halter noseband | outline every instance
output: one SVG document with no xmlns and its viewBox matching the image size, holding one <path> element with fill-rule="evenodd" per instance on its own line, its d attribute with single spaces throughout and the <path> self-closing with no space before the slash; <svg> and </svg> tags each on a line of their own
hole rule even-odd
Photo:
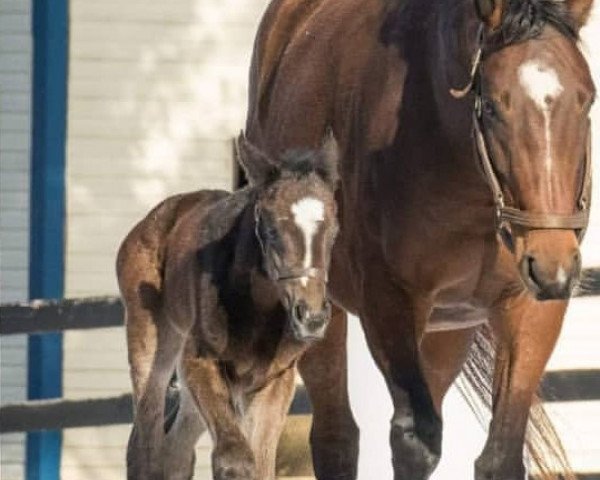
<svg viewBox="0 0 600 480">
<path fill-rule="evenodd" d="M 482 24 L 478 31 L 478 48 L 473 57 L 469 83 L 461 89 L 450 88 L 450 94 L 457 99 L 463 98 L 472 91 L 475 95 L 473 117 L 473 129 L 476 146 L 482 169 L 493 194 L 496 212 L 496 226 L 502 240 L 509 249 L 513 249 L 510 232 L 510 226 L 517 225 L 531 229 L 561 229 L 577 231 L 579 242 L 583 239 L 589 218 L 589 203 L 591 192 L 591 130 L 588 124 L 587 143 L 584 162 L 584 171 L 580 194 L 577 205 L 579 211 L 573 214 L 536 213 L 523 210 L 505 205 L 505 199 L 500 182 L 495 172 L 483 132 L 484 128 L 482 114 L 482 98 L 480 77 L 481 73 L 481 64 L 483 57 L 484 29 Z"/>
<path fill-rule="evenodd" d="M 322 277 L 327 284 L 328 278 L 327 270 L 314 267 L 307 267 L 309 268 L 295 269 L 286 268 L 274 270 L 275 276 L 274 280 L 278 282 L 285 282 L 298 280 L 304 278 L 317 278 Z M 255 235 L 260 246 L 261 252 L 265 259 L 267 255 L 267 251 L 259 232 L 259 214 L 258 209 L 256 206 L 254 211 L 255 229 Z"/>
</svg>

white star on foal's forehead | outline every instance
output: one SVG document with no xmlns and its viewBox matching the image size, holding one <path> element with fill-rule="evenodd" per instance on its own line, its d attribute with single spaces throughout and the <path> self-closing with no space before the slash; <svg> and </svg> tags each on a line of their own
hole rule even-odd
<svg viewBox="0 0 600 480">
<path fill-rule="evenodd" d="M 538 60 L 529 60 L 521 65 L 518 71 L 519 81 L 527 94 L 536 104 L 540 110 L 544 111 L 548 109 L 547 99 L 554 99 L 560 95 L 563 90 L 563 87 L 555 70 Z"/>
<path fill-rule="evenodd" d="M 309 268 L 312 264 L 312 245 L 313 239 L 318 227 L 318 223 L 323 221 L 325 212 L 324 203 L 316 198 L 312 197 L 306 197 L 297 201 L 291 205 L 291 211 L 294 217 L 294 221 L 303 234 L 304 240 L 304 251 L 303 268 Z M 305 276 L 302 280 L 303 285 L 307 284 L 307 279 Z"/>
</svg>

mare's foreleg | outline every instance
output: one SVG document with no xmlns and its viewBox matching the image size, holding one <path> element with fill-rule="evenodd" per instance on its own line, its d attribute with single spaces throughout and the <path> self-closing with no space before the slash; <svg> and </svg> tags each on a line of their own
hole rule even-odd
<svg viewBox="0 0 600 480">
<path fill-rule="evenodd" d="M 427 480 L 437 465 L 441 454 L 441 444 L 442 422 L 437 412 L 420 363 L 419 344 L 422 329 L 429 312 L 425 306 L 417 303 L 382 273 L 386 270 L 382 268 L 378 271 L 373 271 L 365 283 L 364 302 L 361 319 L 371 353 L 384 376 L 393 401 L 394 413 L 391 422 L 390 439 L 395 480 Z"/>
<path fill-rule="evenodd" d="M 313 410 L 313 418 L 310 438 L 314 468 L 317 480 L 355 480 L 357 475 L 359 432 L 350 408 L 347 380 L 347 350 L 346 346 L 347 328 L 346 312 L 335 305 L 332 310 L 332 317 L 324 339 L 314 345 L 304 354 L 299 363 L 299 369 L 309 394 Z"/>
<path fill-rule="evenodd" d="M 216 360 L 199 357 L 193 354 L 186 354 L 183 359 L 182 368 L 184 375 L 184 379 L 194 399 L 211 434 L 214 445 L 212 456 L 212 467 L 214 480 L 262 480 L 257 477 L 254 456 L 250 446 L 239 426 L 239 417 L 234 410 L 234 400 L 231 395 L 226 381 Z"/>
<path fill-rule="evenodd" d="M 493 390 L 493 415 L 487 441 L 483 451 L 475 465 L 475 480 L 521 480 L 526 478 L 526 472 L 523 460 L 523 448 L 531 404 L 547 361 L 553 349 L 560 331 L 567 302 L 563 301 L 538 302 L 524 294 L 518 297 L 507 300 L 493 312 L 492 325 L 497 343 Z"/>
</svg>

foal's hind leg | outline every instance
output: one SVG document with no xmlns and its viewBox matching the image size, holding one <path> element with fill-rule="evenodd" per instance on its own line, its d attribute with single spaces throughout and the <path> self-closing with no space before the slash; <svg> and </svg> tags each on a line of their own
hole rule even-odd
<svg viewBox="0 0 600 480">
<path fill-rule="evenodd" d="M 129 440 L 127 454 L 127 475 L 129 480 L 163 480 L 162 451 L 164 436 L 164 420 L 165 394 L 183 344 L 183 337 L 171 328 L 168 323 L 160 324 L 161 320 L 153 312 L 126 301 L 127 315 L 127 328 L 129 352 L 130 370 L 133 385 L 134 415 L 133 427 Z"/>
<path fill-rule="evenodd" d="M 190 480 L 193 476 L 195 460 L 195 446 L 200 436 L 206 429 L 199 411 L 189 390 L 183 381 L 180 382 L 178 410 L 174 421 L 166 435 L 163 452 L 165 479 L 172 480 Z M 179 378 L 182 378 L 183 372 L 178 372 Z"/>
<path fill-rule="evenodd" d="M 309 394 L 313 410 L 313 420 L 310 438 L 315 473 L 318 480 L 355 480 L 357 475 L 359 432 L 350 408 L 347 381 L 347 351 L 346 347 L 347 327 L 346 312 L 334 305 L 331 321 L 324 339 L 312 346 L 304 355 L 299 363 L 299 369 Z"/>
</svg>

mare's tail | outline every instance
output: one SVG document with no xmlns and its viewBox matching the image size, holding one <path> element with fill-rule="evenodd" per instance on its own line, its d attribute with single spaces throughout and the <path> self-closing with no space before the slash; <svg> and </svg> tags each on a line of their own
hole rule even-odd
<svg viewBox="0 0 600 480">
<path fill-rule="evenodd" d="M 542 480 L 576 480 L 577 478 L 570 465 L 566 454 L 556 431 L 541 402 L 540 397 L 536 395 L 532 404 L 528 426 L 525 446 L 526 454 L 532 464 L 535 474 L 535 478 Z M 479 421 L 483 424 L 491 408 L 493 372 L 494 368 L 495 348 L 494 341 L 489 327 L 484 327 L 479 329 L 458 385 L 460 391 Z"/>
</svg>

